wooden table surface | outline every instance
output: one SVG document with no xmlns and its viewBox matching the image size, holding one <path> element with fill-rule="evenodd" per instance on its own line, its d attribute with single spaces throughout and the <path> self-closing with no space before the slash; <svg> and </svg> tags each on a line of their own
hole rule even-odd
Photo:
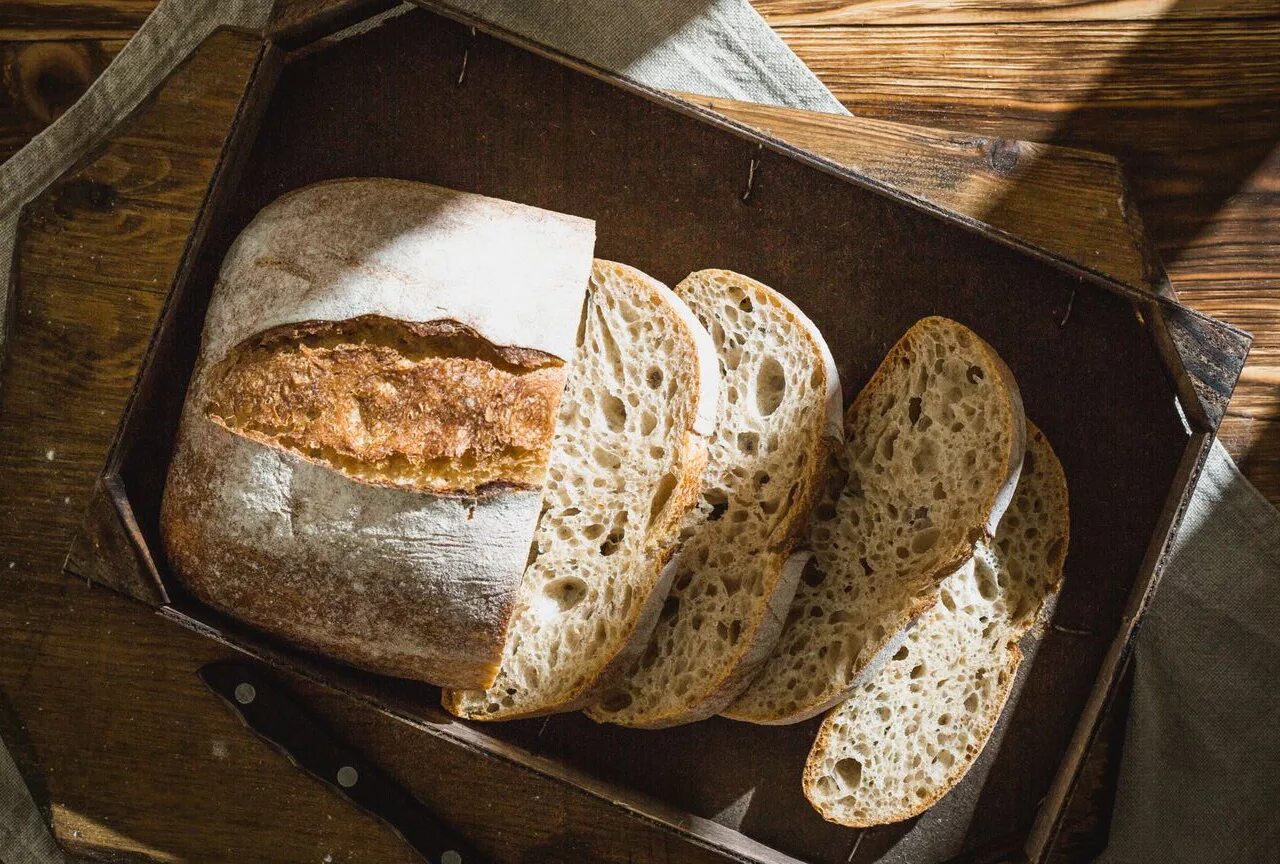
<svg viewBox="0 0 1280 864">
<path fill-rule="evenodd" d="M 1280 120 L 1280 4 L 1275 0 L 820 0 L 756 0 L 761 13 L 857 115 L 1100 150 L 1123 160 L 1137 206 L 1183 301 L 1251 331 L 1257 339 L 1221 437 L 1269 500 L 1280 501 Z M 300 774 L 246 733 L 194 680 L 194 668 L 226 652 L 108 592 L 69 580 L 59 572 L 67 538 L 0 526 L 0 731 L 61 841 L 83 858 L 108 861 L 410 861 L 399 839 Z M 457 752 L 319 688 L 302 687 L 309 702 L 424 799 L 503 861 L 713 861 L 712 856 L 537 778 Z M 0 0 L 0 160 L 17 149 L 83 91 L 150 11 L 152 0 Z M 24 442 L 25 458 L 47 458 L 55 480 L 65 440 Z M 46 505 L 74 507 L 88 490 L 68 487 Z M 1095 814 L 1083 813 L 1074 830 L 1096 844 Z"/>
</svg>

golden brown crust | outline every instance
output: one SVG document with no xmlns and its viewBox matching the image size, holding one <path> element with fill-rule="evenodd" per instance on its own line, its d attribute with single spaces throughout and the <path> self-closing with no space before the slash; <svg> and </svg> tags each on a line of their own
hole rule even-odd
<svg viewBox="0 0 1280 864">
<path fill-rule="evenodd" d="M 542 482 L 565 372 L 558 360 L 538 351 L 494 347 L 465 326 L 451 322 L 409 323 L 368 315 L 345 321 L 285 325 L 258 335 L 236 347 L 212 372 L 206 414 L 225 428 L 267 445 L 279 447 L 365 482 L 444 494 L 481 495 L 493 488 L 535 488 Z"/>
</svg>

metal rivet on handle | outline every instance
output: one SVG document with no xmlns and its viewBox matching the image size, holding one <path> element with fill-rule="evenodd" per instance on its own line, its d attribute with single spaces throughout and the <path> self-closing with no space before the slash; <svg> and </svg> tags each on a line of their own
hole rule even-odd
<svg viewBox="0 0 1280 864">
<path fill-rule="evenodd" d="M 443 853 L 441 857 L 441 864 L 462 864 L 462 856 L 457 852 L 453 850 L 448 850 Z"/>
<path fill-rule="evenodd" d="M 234 697 L 238 703 L 245 705 L 252 703 L 256 697 L 256 690 L 252 684 L 246 682 L 242 682 L 235 687 L 234 693 Z"/>
<path fill-rule="evenodd" d="M 338 771 L 336 777 L 338 784 L 344 788 L 349 788 L 355 785 L 358 780 L 358 772 L 354 767 L 348 766 L 342 766 Z"/>
</svg>

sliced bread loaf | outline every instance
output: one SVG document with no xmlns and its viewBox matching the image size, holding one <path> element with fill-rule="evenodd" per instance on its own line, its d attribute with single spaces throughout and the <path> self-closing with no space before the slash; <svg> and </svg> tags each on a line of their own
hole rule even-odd
<svg viewBox="0 0 1280 864">
<path fill-rule="evenodd" d="M 1002 711 L 1022 657 L 1017 643 L 1060 587 L 1069 533 L 1067 490 L 1062 468 L 1043 434 L 1029 424 L 1027 453 L 1018 489 L 992 544 L 982 544 L 974 558 L 941 585 L 941 602 L 913 630 L 885 667 L 826 718 L 805 766 L 803 785 L 809 801 L 827 820 L 858 828 L 914 817 L 937 801 L 964 776 L 983 748 Z"/>
<path fill-rule="evenodd" d="M 443 707 L 461 717 L 480 720 L 502 720 L 579 709 L 632 665 L 652 631 L 670 583 L 671 571 L 664 568 L 685 514 L 696 502 L 707 457 L 706 439 L 714 425 L 718 383 L 715 353 L 705 329 L 669 288 L 631 267 L 598 260 L 593 267 L 578 347 L 561 404 L 539 522 L 495 683 L 486 690 L 445 691 Z"/>
<path fill-rule="evenodd" d="M 835 364 L 817 328 L 790 301 L 763 284 L 727 270 L 704 270 L 690 275 L 674 288 L 709 332 L 719 357 L 722 392 L 699 504 L 684 520 L 681 546 L 673 561 L 674 583 L 647 649 L 631 673 L 586 712 L 595 720 L 645 728 L 659 728 L 703 719 L 721 711 L 747 684 L 771 651 L 809 555 L 790 555 L 803 529 L 829 453 L 841 435 L 841 395 Z"/>
<path fill-rule="evenodd" d="M 1011 373 L 995 351 L 968 328 L 946 318 L 932 317 L 916 322 L 894 346 L 846 414 L 846 444 L 816 512 L 809 537 L 816 564 L 802 580 L 773 654 L 747 689 L 723 713 L 730 718 L 765 724 L 793 723 L 813 717 L 841 701 L 897 649 L 910 625 L 937 601 L 939 583 L 972 556 L 976 542 L 992 536 L 1015 488 L 1026 443 L 1021 399 Z"/>
</svg>

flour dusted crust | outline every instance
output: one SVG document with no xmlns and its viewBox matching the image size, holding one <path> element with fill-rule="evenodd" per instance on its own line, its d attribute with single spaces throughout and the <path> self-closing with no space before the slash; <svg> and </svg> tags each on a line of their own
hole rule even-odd
<svg viewBox="0 0 1280 864">
<path fill-rule="evenodd" d="M 458 687 L 487 686 L 493 679 L 536 520 L 566 361 L 572 354 L 591 263 L 595 227 L 586 220 L 406 180 L 348 179 L 297 189 L 264 208 L 233 244 L 215 285 L 162 505 L 161 529 L 173 571 L 200 600 L 278 636 L 374 671 Z"/>
</svg>

